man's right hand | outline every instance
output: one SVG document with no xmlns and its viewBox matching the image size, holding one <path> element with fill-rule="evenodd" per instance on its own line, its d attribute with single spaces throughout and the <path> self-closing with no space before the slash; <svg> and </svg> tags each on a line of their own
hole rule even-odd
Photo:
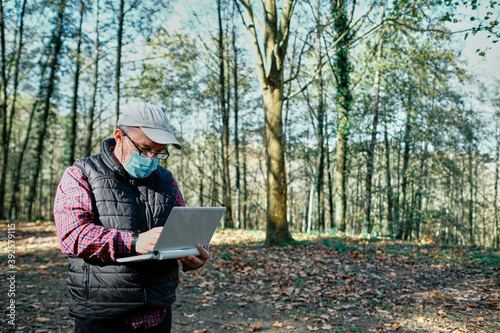
<svg viewBox="0 0 500 333">
<path fill-rule="evenodd" d="M 136 245 L 136 252 L 140 254 L 147 254 L 148 252 L 153 250 L 163 228 L 164 227 L 156 227 L 144 233 L 140 233 L 137 238 Z"/>
</svg>

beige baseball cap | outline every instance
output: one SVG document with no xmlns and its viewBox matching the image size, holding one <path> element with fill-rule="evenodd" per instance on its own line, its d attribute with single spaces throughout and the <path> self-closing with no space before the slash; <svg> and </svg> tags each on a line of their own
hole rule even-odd
<svg viewBox="0 0 500 333">
<path fill-rule="evenodd" d="M 171 144 L 176 148 L 180 150 L 182 147 L 181 145 L 172 133 L 168 118 L 160 108 L 150 103 L 138 102 L 126 106 L 123 108 L 119 117 L 117 125 L 137 127 L 141 128 L 148 138 L 157 143 L 162 144 Z"/>
</svg>

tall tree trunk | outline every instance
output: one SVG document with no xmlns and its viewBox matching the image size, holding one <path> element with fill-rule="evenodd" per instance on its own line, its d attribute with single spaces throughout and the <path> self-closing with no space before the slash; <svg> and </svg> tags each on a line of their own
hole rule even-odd
<svg viewBox="0 0 500 333">
<path fill-rule="evenodd" d="M 329 215 L 329 222 L 328 229 L 333 231 L 334 225 L 334 213 L 335 215 L 334 206 L 334 199 L 333 182 L 332 174 L 333 172 L 332 167 L 333 163 L 331 162 L 329 138 L 331 138 L 327 130 L 326 132 L 326 157 L 327 169 L 328 193 Z M 328 124 L 327 118 L 325 116 L 325 124 Z"/>
<path fill-rule="evenodd" d="M 482 214 L 480 214 L 482 222 L 482 244 L 480 244 L 484 247 L 486 247 L 487 241 L 487 229 L 486 224 L 485 209 L 484 211 L 483 209 Z M 481 186 L 483 187 L 479 188 L 476 186 L 476 197 L 478 196 L 477 193 L 478 190 L 482 189 L 481 197 L 483 198 L 487 198 L 486 191 L 486 186 Z M 476 184 L 479 183 L 478 174 L 477 172 L 479 168 L 479 163 L 477 163 L 476 166 L 476 180 L 477 178 Z"/>
<path fill-rule="evenodd" d="M 118 17 L 117 47 L 116 63 L 115 76 L 115 97 L 116 101 L 115 106 L 115 129 L 117 126 L 119 116 L 120 106 L 120 91 L 121 69 L 122 46 L 123 40 L 123 31 L 125 11 L 124 10 L 124 4 L 125 6 L 124 0 L 120 0 L 120 5 Z"/>
<path fill-rule="evenodd" d="M 76 57 L 73 92 L 71 114 L 71 125 L 69 138 L 70 148 L 69 165 L 73 164 L 75 160 L 76 143 L 77 131 L 77 111 L 78 99 L 79 79 L 80 75 L 81 55 L 82 28 L 84 14 L 84 8 L 83 1 L 79 0 L 80 18 L 76 38 L 77 42 Z"/>
<path fill-rule="evenodd" d="M 303 233 L 307 233 L 308 224 L 309 214 L 309 200 L 303 200 L 304 204 L 304 211 L 301 229 L 302 234 Z"/>
<path fill-rule="evenodd" d="M 424 190 L 428 187 L 426 186 L 428 173 L 426 161 L 428 152 L 428 144 L 427 140 L 426 140 L 422 154 L 420 166 L 421 175 L 417 181 L 416 198 L 416 209 L 415 226 L 416 237 L 418 241 L 421 237 L 421 231 L 423 222 L 424 214 Z"/>
<path fill-rule="evenodd" d="M 219 193 L 218 192 L 217 175 L 218 176 L 219 169 L 217 161 L 218 156 L 217 155 L 217 145 L 215 142 L 215 137 L 210 140 L 213 141 L 211 147 L 212 145 L 212 156 L 213 160 L 212 161 L 213 165 L 212 169 L 211 188 L 212 191 L 211 196 L 211 206 L 215 206 L 219 203 L 218 197 Z M 214 130 L 215 128 L 215 123 L 214 125 Z M 216 132 L 215 130 L 214 133 Z"/>
<path fill-rule="evenodd" d="M 446 189 L 448 193 L 446 193 L 447 200 L 446 214 L 449 216 L 454 217 L 457 222 L 458 218 L 458 217 L 456 212 L 454 212 L 453 205 L 453 194 L 454 196 L 453 189 L 454 189 L 453 182 L 453 178 L 450 169 L 447 173 L 447 183 L 448 185 Z M 456 229 L 454 228 L 451 236 L 452 240 L 456 240 L 457 238 L 456 233 Z M 456 227 L 456 223 L 452 223 L 455 225 Z M 436 231 L 439 232 L 439 230 Z"/>
<path fill-rule="evenodd" d="M 401 178 L 401 161 L 402 139 L 398 136 L 395 143 L 397 156 L 396 177 L 396 181 L 395 188 L 396 190 L 394 196 L 394 221 L 396 230 L 396 239 L 398 231 L 399 232 L 401 216 L 400 209 Z"/>
<path fill-rule="evenodd" d="M 248 207 L 248 193 L 247 170 L 247 163 L 246 146 L 246 142 L 245 140 L 246 136 L 242 136 L 242 163 L 243 185 L 243 209 L 242 213 L 243 219 L 243 228 L 246 229 L 248 228 L 248 213 L 247 215 Z"/>
<path fill-rule="evenodd" d="M 390 146 L 390 142 L 388 136 L 387 123 L 386 112 L 384 109 L 384 139 L 385 147 L 386 169 L 387 196 L 387 229 L 390 237 L 394 237 L 395 233 L 394 216 L 394 197 L 392 185 L 392 181 L 390 159 L 390 155 L 391 151 Z"/>
<path fill-rule="evenodd" d="M 306 231 L 307 233 L 311 233 L 313 228 L 312 223 L 313 206 L 314 190 L 314 186 L 312 183 L 309 193 L 308 207 L 307 222 L 307 226 Z"/>
<path fill-rule="evenodd" d="M 222 15 L 221 0 L 217 0 L 219 34 L 218 43 L 219 77 L 219 95 L 222 118 L 222 155 L 221 153 L 222 161 L 223 195 L 223 200 L 226 211 L 224 217 L 224 227 L 229 228 L 234 228 L 234 222 L 232 218 L 232 207 L 229 165 L 229 111 L 226 102 L 225 75 L 224 62 L 225 64 L 224 53 L 224 32 L 222 22 Z"/>
<path fill-rule="evenodd" d="M 347 3 L 344 1 L 339 1 L 333 4 L 332 15 L 335 21 L 334 26 L 337 36 L 342 36 L 336 46 L 335 70 L 337 85 L 337 91 L 336 100 L 338 111 L 338 124 L 337 131 L 338 139 L 336 157 L 335 182 L 335 222 L 339 231 L 346 232 L 346 195 L 347 173 L 346 167 L 349 130 L 349 113 L 352 102 L 352 97 L 350 89 L 350 78 L 351 66 L 349 60 L 349 45 L 350 41 L 349 24 L 345 8 Z"/>
<path fill-rule="evenodd" d="M 238 225 L 241 229 L 242 221 L 241 215 L 242 209 L 242 196 L 241 185 L 240 164 L 239 141 L 239 129 L 238 125 L 239 111 L 239 102 L 238 79 L 238 50 L 236 44 L 236 27 L 233 26 L 232 37 L 232 46 L 234 54 L 233 77 L 234 100 L 233 105 L 234 103 L 234 134 L 235 156 L 235 164 L 236 186 L 237 210 L 237 217 Z"/>
<path fill-rule="evenodd" d="M 354 195 L 351 195 L 351 200 L 352 204 L 350 206 L 350 214 L 353 214 L 355 212 L 362 211 L 363 207 L 362 200 L 360 200 L 360 188 L 362 183 L 361 168 L 356 168 L 357 172 L 356 179 L 356 184 L 355 191 Z M 358 219 L 351 219 L 351 226 L 347 226 L 346 232 L 353 234 L 358 234 L 361 232 L 362 226 Z"/>
<path fill-rule="evenodd" d="M 0 179 L 0 219 L 4 219 L 4 209 L 5 189 L 7 169 L 8 159 L 7 159 L 9 148 L 9 142 L 7 124 L 8 115 L 7 112 L 7 66 L 5 38 L 5 32 L 4 9 L 3 0 L 0 0 L 0 36 L 1 70 L 0 95 L 1 97 L 0 114 L 2 126 L 2 161 Z"/>
<path fill-rule="evenodd" d="M 374 155 L 378 128 L 379 108 L 380 86 L 380 72 L 382 52 L 382 47 L 384 40 L 384 28 L 383 28 L 379 43 L 377 47 L 377 54 L 376 59 L 377 66 L 375 74 L 375 93 L 373 109 L 373 118 L 371 134 L 371 138 L 368 151 L 367 162 L 366 187 L 365 209 L 365 218 L 363 228 L 363 234 L 371 234 L 373 226 L 371 218 L 372 187 Z"/>
<path fill-rule="evenodd" d="M 199 202 L 201 208 L 202 207 L 204 203 L 204 178 L 202 174 L 201 173 L 202 169 L 201 166 L 198 166 L 198 170 L 200 171 L 200 175 L 198 187 L 199 191 L 198 189 Z"/>
<path fill-rule="evenodd" d="M 263 93 L 265 120 L 266 158 L 266 220 L 267 224 L 265 245 L 278 245 L 293 239 L 289 231 L 287 216 L 287 188 L 284 153 L 286 148 L 285 139 L 283 135 L 282 110 L 283 102 L 283 68 L 288 43 L 290 23 L 293 11 L 293 0 L 283 0 L 281 7 L 281 18 L 278 23 L 278 10 L 274 0 L 263 0 L 264 14 L 263 42 L 264 49 L 262 54 L 257 35 L 253 9 L 249 0 L 240 0 L 246 10 L 251 23 L 246 27 L 252 36 L 257 62 L 259 82 Z"/>
<path fill-rule="evenodd" d="M 47 202 L 46 209 L 47 215 L 51 215 L 51 211 L 54 206 L 55 194 L 57 191 L 58 182 L 55 179 L 55 165 L 57 162 L 57 160 L 51 157 L 50 162 L 50 174 L 47 194 L 46 197 L 46 204 Z M 49 156 L 53 156 L 54 154 L 54 149 L 51 149 Z"/>
<path fill-rule="evenodd" d="M 412 125 L 411 96 L 411 90 L 408 96 L 407 112 L 407 116 L 404 135 L 404 142 L 405 146 L 403 156 L 402 184 L 402 192 L 403 214 L 404 214 L 403 221 L 399 226 L 397 239 L 408 239 L 409 223 L 410 225 L 407 200 L 408 174 L 410 154 L 411 136 Z"/>
<path fill-rule="evenodd" d="M 468 206 L 468 205 L 465 198 L 466 192 L 465 190 L 461 191 L 457 190 L 458 193 L 460 193 L 460 199 L 459 203 L 455 203 L 454 208 L 458 211 L 459 208 L 461 210 L 456 215 L 460 214 L 460 216 L 457 220 L 457 224 L 465 227 L 465 223 L 468 223 L 468 220 L 466 220 L 467 213 L 466 210 Z M 459 179 L 458 180 L 458 185 L 460 189 L 464 189 L 466 188 L 466 184 L 464 180 L 464 178 L 468 177 L 465 172 L 462 174 L 458 175 Z M 462 165 L 462 170 L 467 170 L 466 160 L 466 156 L 465 156 L 461 159 Z"/>
<path fill-rule="evenodd" d="M 317 21 L 318 59 L 317 69 L 318 71 L 318 87 L 319 89 L 318 94 L 319 96 L 317 116 L 318 124 L 317 128 L 318 146 L 317 176 L 316 185 L 317 198 L 318 226 L 320 232 L 324 232 L 325 230 L 324 184 L 325 157 L 324 132 L 325 107 L 324 106 L 324 85 L 322 73 L 322 59 L 323 61 L 321 38 L 321 31 L 320 1 L 318 0 L 317 5 Z"/>
<path fill-rule="evenodd" d="M 95 29 L 96 37 L 94 44 L 94 63 L 93 80 L 91 96 L 90 102 L 90 106 L 87 118 L 87 123 L 86 136 L 84 150 L 84 156 L 90 156 L 92 152 L 92 142 L 94 125 L 94 119 L 96 100 L 98 86 L 99 72 L 99 12 L 100 8 L 99 4 L 99 0 L 96 0 L 96 25 Z"/>
<path fill-rule="evenodd" d="M 494 211 L 493 220 L 493 224 L 492 243 L 495 248 L 499 248 L 500 244 L 499 220 L 498 215 L 498 194 L 499 172 L 499 164 L 500 144 L 500 140 L 497 136 L 496 158 L 495 161 L 495 171 L 494 192 L 494 196 L 493 205 Z"/>
<path fill-rule="evenodd" d="M 61 0 L 58 10 L 58 17 L 57 26 L 53 36 L 53 45 L 54 45 L 50 67 L 50 74 L 47 86 L 42 114 L 41 128 L 39 132 L 37 144 L 35 150 L 35 169 L 34 169 L 32 182 L 28 194 L 28 219 L 32 220 L 32 212 L 34 200 L 36 198 L 37 184 L 42 168 L 42 161 L 44 141 L 47 131 L 47 127 L 50 110 L 50 102 L 55 86 L 56 74 L 58 67 L 59 56 L 62 46 L 63 41 L 62 37 L 64 28 L 64 13 L 66 2 L 66 0 Z"/>
<path fill-rule="evenodd" d="M 195 148 L 196 160 L 196 164 L 198 171 L 199 179 L 198 190 L 199 204 L 201 208 L 204 204 L 204 178 L 203 167 L 204 163 L 203 163 L 202 159 L 204 156 L 204 149 L 200 153 L 200 149 L 199 145 L 196 145 Z"/>
<path fill-rule="evenodd" d="M 475 246 L 474 232 L 475 234 L 474 217 L 474 170 L 473 165 L 474 163 L 473 158 L 472 139 L 469 143 L 469 148 L 468 157 L 469 163 L 468 165 L 469 169 L 468 180 L 469 190 L 468 213 L 468 218 L 470 245 Z"/>
<path fill-rule="evenodd" d="M 378 195 L 379 195 L 379 206 L 378 204 L 379 210 L 379 220 L 378 218 L 379 224 L 378 222 L 379 228 L 379 235 L 383 235 L 387 234 L 383 232 L 383 227 L 384 229 L 383 223 L 384 209 L 384 201 L 383 199 L 384 195 L 383 191 L 380 191 Z M 379 174 L 378 181 L 378 185 L 381 189 L 382 188 L 381 186 L 383 175 L 381 174 Z"/>
<path fill-rule="evenodd" d="M 284 242 L 291 241 L 292 238 L 288 228 L 288 223 L 286 214 L 287 196 L 287 190 L 284 153 L 285 146 L 282 129 L 282 120 L 281 116 L 282 100 L 282 90 L 269 87 L 264 93 L 266 146 L 266 165 L 267 173 L 266 182 L 267 208 L 266 212 L 267 216 L 266 245 L 278 245 Z M 281 78 L 274 79 L 281 81 Z"/>
<path fill-rule="evenodd" d="M 473 200 L 471 205 L 472 207 L 472 214 L 473 230 L 473 234 L 475 235 L 480 233 L 479 226 L 479 218 L 481 215 L 476 213 L 478 212 L 477 211 L 476 204 L 478 200 L 478 185 L 477 187 L 478 181 L 478 171 L 479 161 L 475 161 L 474 166 L 474 174 L 472 182 L 473 186 Z M 482 245 L 484 246 L 484 242 Z"/>
</svg>

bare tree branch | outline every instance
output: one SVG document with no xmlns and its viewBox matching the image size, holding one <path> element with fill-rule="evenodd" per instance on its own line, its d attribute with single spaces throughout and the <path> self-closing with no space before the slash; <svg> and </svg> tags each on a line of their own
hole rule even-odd
<svg viewBox="0 0 500 333">
<path fill-rule="evenodd" d="M 265 79 L 266 79 L 265 75 L 266 71 L 265 64 L 263 58 L 261 49 L 259 43 L 255 26 L 255 21 L 253 9 L 251 4 L 249 0 L 239 0 L 246 10 L 247 14 L 249 18 L 250 23 L 248 26 L 245 22 L 239 6 L 238 4 L 238 0 L 235 0 L 236 5 L 242 17 L 243 23 L 250 34 L 253 42 L 256 55 L 257 64 L 258 72 L 258 76 L 262 87 L 266 86 L 265 85 Z"/>
</svg>

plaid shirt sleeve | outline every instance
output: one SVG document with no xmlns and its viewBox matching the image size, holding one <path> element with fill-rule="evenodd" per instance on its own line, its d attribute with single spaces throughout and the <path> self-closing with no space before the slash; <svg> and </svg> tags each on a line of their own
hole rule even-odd
<svg viewBox="0 0 500 333">
<path fill-rule="evenodd" d="M 62 178 L 59 184 L 55 199 L 54 208 L 54 216 L 59 240 L 62 252 L 67 254 L 71 254 L 83 258 L 95 258 L 105 262 L 113 261 L 124 254 L 132 253 L 131 246 L 131 239 L 132 233 L 119 231 L 115 229 L 110 229 L 94 224 L 94 216 L 89 185 L 86 178 L 83 173 L 79 168 L 72 166 L 67 169 Z"/>
<path fill-rule="evenodd" d="M 176 180 L 174 178 L 173 181 L 174 186 L 175 190 L 176 198 L 175 206 L 182 206 L 182 207 L 186 206 L 185 202 L 182 195 L 180 191 Z"/>
</svg>

